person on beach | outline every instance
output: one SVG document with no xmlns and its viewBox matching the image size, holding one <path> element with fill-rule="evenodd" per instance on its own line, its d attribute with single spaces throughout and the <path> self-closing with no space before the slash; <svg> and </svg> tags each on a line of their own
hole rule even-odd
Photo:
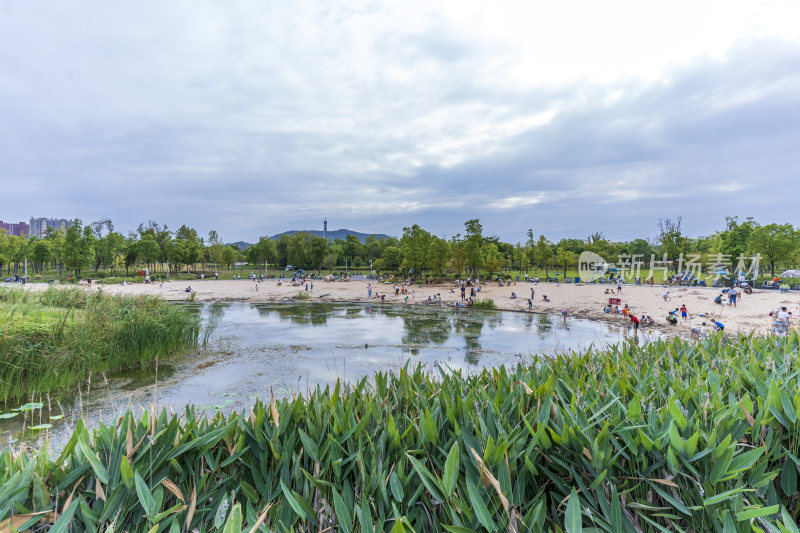
<svg viewBox="0 0 800 533">
<path fill-rule="evenodd" d="M 735 308 L 737 303 L 738 295 L 738 291 L 735 286 L 733 289 L 732 287 L 728 293 L 729 303 L 729 304 Z"/>
<path fill-rule="evenodd" d="M 722 302 L 723 294 L 724 293 L 720 293 L 719 296 L 718 294 L 714 300 L 714 303 L 719 305 L 723 305 L 723 300 Z"/>
<path fill-rule="evenodd" d="M 690 329 L 692 339 L 700 339 L 705 338 L 706 334 L 705 327 L 707 322 L 702 322 L 701 327 L 692 326 Z"/>
<path fill-rule="evenodd" d="M 561 314 L 564 320 L 565 323 L 569 314 L 569 310 L 566 308 L 564 309 L 562 309 Z"/>
<path fill-rule="evenodd" d="M 618 279 L 617 282 L 617 292 L 618 294 L 622 293 L 622 283 L 621 279 Z"/>
<path fill-rule="evenodd" d="M 368 298 L 371 298 L 372 296 L 372 288 L 371 283 L 369 283 L 367 288 L 368 294 Z"/>
<path fill-rule="evenodd" d="M 672 299 L 671 298 L 669 292 L 670 291 L 668 291 L 664 293 L 663 292 L 662 297 L 664 301 L 668 301 Z"/>
<path fill-rule="evenodd" d="M 724 325 L 724 324 L 718 321 L 715 321 L 714 323 L 714 327 L 715 331 L 719 332 L 724 331 L 725 326 Z"/>
<path fill-rule="evenodd" d="M 552 301 L 549 299 L 547 295 L 543 295 L 543 301 L 548 302 Z"/>
<path fill-rule="evenodd" d="M 461 298 L 462 302 L 466 300 L 466 289 L 464 285 L 462 285 L 460 289 L 461 294 Z"/>
<path fill-rule="evenodd" d="M 535 297 L 535 292 L 534 288 L 531 288 L 531 299 L 532 301 Z"/>
<path fill-rule="evenodd" d="M 527 306 L 529 311 L 532 311 L 532 307 L 533 303 L 532 299 L 528 299 Z"/>
<path fill-rule="evenodd" d="M 686 321 L 688 317 L 688 311 L 684 303 L 681 307 L 680 310 L 681 316 L 684 321 Z"/>
<path fill-rule="evenodd" d="M 635 334 L 636 333 L 638 333 L 638 329 L 640 324 L 640 319 L 635 316 L 635 314 L 631 313 L 630 318 L 631 322 L 633 326 Z"/>
</svg>

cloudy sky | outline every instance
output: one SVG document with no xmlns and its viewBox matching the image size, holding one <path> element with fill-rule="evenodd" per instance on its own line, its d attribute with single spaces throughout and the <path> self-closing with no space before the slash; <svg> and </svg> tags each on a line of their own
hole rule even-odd
<svg viewBox="0 0 800 533">
<path fill-rule="evenodd" d="M 27 2 L 0 0 L 0 220 L 26 220 L 31 216 L 81 217 L 85 222 L 110 216 L 123 232 L 151 219 L 175 228 L 186 222 L 204 233 L 215 228 L 225 240 L 247 240 L 293 228 L 320 228 L 325 216 L 330 226 L 400 235 L 403 226 L 418 223 L 437 234 L 450 236 L 462 230 L 465 219 L 480 218 L 486 231 L 512 241 L 522 240 L 527 227 L 555 239 L 600 231 L 617 240 L 656 234 L 657 218 L 683 216 L 685 230 L 694 235 L 720 229 L 727 214 L 800 225 L 800 2 L 598 1 L 449 2 L 404 0 L 399 2 L 252 1 Z"/>
</svg>

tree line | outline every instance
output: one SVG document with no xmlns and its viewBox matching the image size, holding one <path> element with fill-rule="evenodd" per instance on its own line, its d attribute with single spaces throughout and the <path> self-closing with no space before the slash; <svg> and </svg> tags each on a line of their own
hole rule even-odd
<svg viewBox="0 0 800 533">
<path fill-rule="evenodd" d="M 761 225 L 752 218 L 725 217 L 725 227 L 709 235 L 692 238 L 683 234 L 681 217 L 659 219 L 655 239 L 638 238 L 628 241 L 613 241 L 597 231 L 584 238 L 563 238 L 555 242 L 529 228 L 523 239 L 515 243 L 501 241 L 497 236 L 486 235 L 479 219 L 466 220 L 463 232 L 447 239 L 437 236 L 415 224 L 404 228 L 400 239 L 368 237 L 362 242 L 352 234 L 343 239 L 329 240 L 304 232 L 281 236 L 277 241 L 264 236 L 242 253 L 237 246 L 222 244 L 216 231 L 209 231 L 207 238 L 201 237 L 195 229 L 184 225 L 174 231 L 151 220 L 126 236 L 116 231 L 112 220 L 104 219 L 85 225 L 77 218 L 68 230 L 50 230 L 42 237 L 14 237 L 0 230 L 0 271 L 17 274 L 26 259 L 35 274 L 47 270 L 79 276 L 105 271 L 114 276 L 144 267 L 153 272 L 187 272 L 209 266 L 230 269 L 234 263 L 245 260 L 260 274 L 268 265 L 283 269 L 288 265 L 306 269 L 331 270 L 341 267 L 370 268 L 375 272 L 391 272 L 414 277 L 454 275 L 476 277 L 480 271 L 490 277 L 509 268 L 526 273 L 533 268 L 544 271 L 547 277 L 555 270 L 566 272 L 576 266 L 581 252 L 592 251 L 613 262 L 619 257 L 640 258 L 647 264 L 651 257 L 667 258 L 673 271 L 680 269 L 680 258 L 695 257 L 700 264 L 711 265 L 721 262 L 734 266 L 739 258 L 759 254 L 765 267 L 773 274 L 781 267 L 792 267 L 800 263 L 800 229 L 788 223 Z"/>
</svg>

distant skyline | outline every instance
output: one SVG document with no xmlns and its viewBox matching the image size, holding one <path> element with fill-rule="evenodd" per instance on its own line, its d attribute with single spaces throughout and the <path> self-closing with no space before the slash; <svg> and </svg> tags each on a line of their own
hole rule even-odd
<svg viewBox="0 0 800 533">
<path fill-rule="evenodd" d="M 152 219 L 175 229 L 185 222 L 204 235 L 214 228 L 225 242 L 250 241 L 290 229 L 320 229 L 326 216 L 330 227 L 397 235 L 414 222 L 439 236 L 463 233 L 463 221 L 480 217 L 486 232 L 515 243 L 529 226 L 551 238 L 584 237 L 599 230 L 616 241 L 657 235 L 657 218 L 682 216 L 687 235 L 707 234 L 723 227 L 725 215 L 800 225 L 796 191 L 800 177 L 800 2 L 663 2 L 347 2 L 177 1 L 115 4 L 93 0 L 43 4 L 0 0 L 0 219 L 26 222 L 30 216 L 78 217 L 87 222 L 108 217 L 125 233 Z"/>
</svg>

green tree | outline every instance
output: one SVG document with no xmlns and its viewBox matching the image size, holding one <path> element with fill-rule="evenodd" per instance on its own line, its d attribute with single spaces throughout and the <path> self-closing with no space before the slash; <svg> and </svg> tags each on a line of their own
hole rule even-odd
<svg viewBox="0 0 800 533">
<path fill-rule="evenodd" d="M 725 217 L 726 223 L 726 230 L 720 233 L 719 252 L 730 256 L 732 261 L 735 263 L 739 257 L 744 257 L 747 253 L 751 235 L 757 224 L 752 217 L 749 217 L 743 222 L 739 224 L 738 217 Z"/>
<path fill-rule="evenodd" d="M 104 237 L 100 243 L 103 264 L 111 269 L 113 276 L 116 268 L 123 265 L 126 245 L 125 238 L 117 232 L 112 231 Z"/>
<path fill-rule="evenodd" d="M 550 263 L 554 255 L 553 247 L 552 243 L 541 234 L 536 244 L 536 256 L 539 262 L 540 268 L 544 268 L 546 277 L 549 278 L 549 269 Z"/>
<path fill-rule="evenodd" d="M 463 248 L 457 245 L 453 252 L 453 255 L 450 261 L 450 268 L 455 272 L 456 277 L 460 278 L 463 271 L 466 265 L 466 254 Z"/>
<path fill-rule="evenodd" d="M 195 264 L 201 260 L 203 249 L 202 242 L 198 235 L 196 230 L 185 225 L 182 225 L 175 234 L 175 243 L 171 260 L 175 265 L 176 272 L 181 265 L 186 265 L 188 273 L 190 266 Z"/>
<path fill-rule="evenodd" d="M 396 271 L 401 265 L 404 258 L 402 250 L 399 247 L 391 246 L 384 249 L 381 257 L 383 264 L 389 271 Z"/>
<path fill-rule="evenodd" d="M 230 269 L 233 263 L 238 261 L 242 255 L 239 249 L 236 245 L 231 245 L 229 246 L 224 246 L 223 253 L 221 259 L 224 264 Z"/>
<path fill-rule="evenodd" d="M 345 257 L 349 258 L 351 265 L 355 258 L 361 255 L 362 245 L 358 237 L 354 235 L 348 234 L 345 239 L 344 251 Z"/>
<path fill-rule="evenodd" d="M 157 261 L 160 256 L 160 248 L 153 235 L 146 232 L 139 240 L 137 248 L 137 259 L 145 263 L 148 267 Z"/>
<path fill-rule="evenodd" d="M 668 260 L 671 260 L 673 264 L 673 270 L 677 271 L 681 255 L 686 253 L 688 244 L 687 239 L 681 232 L 682 216 L 675 219 L 668 218 L 664 219 L 659 219 L 658 225 L 659 229 L 658 244 L 659 242 L 659 253 L 666 256 Z"/>
<path fill-rule="evenodd" d="M 209 260 L 212 263 L 218 268 L 218 266 L 225 263 L 225 256 L 227 248 L 224 244 L 220 244 L 218 241 L 210 245 L 207 249 Z"/>
<path fill-rule="evenodd" d="M 536 263 L 536 249 L 537 243 L 532 228 L 529 228 L 526 233 L 527 239 L 525 248 L 527 252 L 528 256 L 528 262 L 530 266 Z"/>
<path fill-rule="evenodd" d="M 321 268 L 323 262 L 328 250 L 328 241 L 322 237 L 310 235 L 308 241 L 308 257 L 309 265 L 313 268 Z"/>
<path fill-rule="evenodd" d="M 432 235 L 416 224 L 412 226 L 403 228 L 403 235 L 400 241 L 404 257 L 404 261 L 407 267 L 412 270 L 414 277 L 420 277 L 427 264 L 427 260 L 429 256 L 429 250 L 432 240 Z"/>
<path fill-rule="evenodd" d="M 483 266 L 483 256 L 481 248 L 483 242 L 482 229 L 479 219 L 473 219 L 465 222 L 466 233 L 464 241 L 464 250 L 466 257 L 466 267 L 471 277 L 476 278 L 479 269 Z"/>
<path fill-rule="evenodd" d="M 446 240 L 433 236 L 429 248 L 428 266 L 441 278 L 444 271 L 452 255 L 450 244 Z"/>
<path fill-rule="evenodd" d="M 754 252 L 761 254 L 767 261 L 770 266 L 770 270 L 773 276 L 775 275 L 775 269 L 776 265 L 788 261 L 792 256 L 798 244 L 798 233 L 791 224 L 777 224 L 773 223 L 766 225 L 753 228 L 750 237 L 750 245 Z"/>
<path fill-rule="evenodd" d="M 48 240 L 38 239 L 32 243 L 32 249 L 31 253 L 34 266 L 34 268 L 38 273 L 42 274 L 46 263 L 51 259 L 52 255 L 50 244 Z"/>
<path fill-rule="evenodd" d="M 337 257 L 334 253 L 330 253 L 325 256 L 322 263 L 324 268 L 331 272 L 337 263 Z"/>
<path fill-rule="evenodd" d="M 278 258 L 277 245 L 275 241 L 266 236 L 262 236 L 257 243 L 247 248 L 245 252 L 248 261 L 252 264 L 258 265 L 259 273 L 262 266 L 266 267 L 266 263 L 276 265 Z"/>
<path fill-rule="evenodd" d="M 82 238 L 82 223 L 80 219 L 75 219 L 72 225 L 66 231 L 64 240 L 62 256 L 64 265 L 67 270 L 73 271 L 76 277 L 79 278 L 82 269 L 91 265 L 91 259 L 86 252 Z"/>
<path fill-rule="evenodd" d="M 502 258 L 499 252 L 498 247 L 494 242 L 490 242 L 483 246 L 483 265 L 488 273 L 488 279 L 492 279 L 494 272 L 499 270 L 502 266 Z"/>
<path fill-rule="evenodd" d="M 559 265 L 563 265 L 563 276 L 566 277 L 567 275 L 567 270 L 570 266 L 574 266 L 578 260 L 578 255 L 571 251 L 572 250 L 558 248 L 555 259 L 555 263 Z"/>
<path fill-rule="evenodd" d="M 5 229 L 0 229 L 0 273 L 2 273 L 3 267 L 9 263 L 8 253 L 10 245 L 10 239 L 8 233 Z"/>
<path fill-rule="evenodd" d="M 529 266 L 529 255 L 526 248 L 519 243 L 514 246 L 513 258 L 516 263 L 519 270 L 523 271 L 527 274 Z"/>
<path fill-rule="evenodd" d="M 629 242 L 625 247 L 626 253 L 631 256 L 641 256 L 641 260 L 645 262 L 649 261 L 654 251 L 652 247 L 648 241 L 640 237 Z"/>
</svg>

